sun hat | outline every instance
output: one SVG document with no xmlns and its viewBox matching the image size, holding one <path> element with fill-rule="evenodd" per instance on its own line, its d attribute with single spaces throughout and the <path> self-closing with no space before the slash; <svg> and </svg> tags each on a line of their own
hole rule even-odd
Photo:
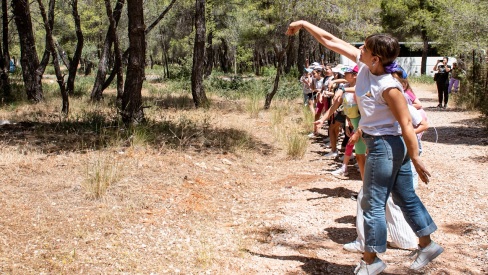
<svg viewBox="0 0 488 275">
<path fill-rule="evenodd" d="M 346 73 L 358 73 L 358 66 L 356 65 L 357 66 L 352 67 L 354 66 L 347 66 L 343 68 L 343 72 Z"/>
<path fill-rule="evenodd" d="M 344 70 L 342 70 L 346 67 L 342 64 L 340 64 L 336 65 L 336 66 L 332 68 L 332 72 L 342 74 L 344 74 Z"/>
</svg>

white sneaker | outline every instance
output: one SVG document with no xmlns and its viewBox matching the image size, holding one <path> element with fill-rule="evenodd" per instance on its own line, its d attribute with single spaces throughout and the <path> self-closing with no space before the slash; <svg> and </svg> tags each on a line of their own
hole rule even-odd
<svg viewBox="0 0 488 275">
<path fill-rule="evenodd" d="M 414 261 L 410 267 L 410 269 L 417 270 L 423 267 L 433 260 L 443 252 L 444 250 L 443 248 L 433 241 L 432 240 L 430 244 L 424 248 L 420 248 L 420 247 L 412 253 L 412 257 L 416 255 L 416 257 Z"/>
<path fill-rule="evenodd" d="M 332 151 L 324 155 L 324 157 L 329 158 L 336 158 L 338 154 L 338 152 L 336 151 Z"/>
<path fill-rule="evenodd" d="M 364 252 L 360 249 L 360 245 L 355 239 L 355 241 L 348 243 L 344 244 L 343 247 L 344 250 L 354 253 L 362 253 Z"/>
<path fill-rule="evenodd" d="M 330 173 L 333 175 L 338 176 L 343 176 L 347 177 L 349 174 L 345 168 L 343 167 L 341 167 L 336 170 Z"/>
<path fill-rule="evenodd" d="M 307 137 L 311 138 L 315 138 L 316 137 L 315 133 L 311 133 L 307 135 L 309 136 Z"/>
<path fill-rule="evenodd" d="M 372 264 L 368 264 L 362 260 L 360 262 L 356 268 L 354 272 L 355 274 L 364 275 L 375 275 L 380 273 L 386 268 L 386 264 L 376 257 Z"/>
</svg>

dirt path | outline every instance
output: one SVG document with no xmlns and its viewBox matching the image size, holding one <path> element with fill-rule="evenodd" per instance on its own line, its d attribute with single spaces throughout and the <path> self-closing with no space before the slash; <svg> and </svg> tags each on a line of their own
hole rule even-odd
<svg viewBox="0 0 488 275">
<path fill-rule="evenodd" d="M 446 110 L 436 110 L 437 101 L 436 94 L 432 86 L 416 86 L 416 91 L 428 115 L 431 128 L 423 137 L 423 156 L 432 173 L 430 185 L 421 184 L 418 193 L 439 227 L 433 238 L 446 248 L 442 256 L 419 273 L 432 274 L 488 274 L 488 201 L 486 197 L 488 193 L 488 135 L 477 123 L 477 114 L 450 107 Z M 274 274 L 350 274 L 361 256 L 342 251 L 342 245 L 355 239 L 356 235 L 354 224 L 355 220 L 356 202 L 349 198 L 360 189 L 359 173 L 353 173 L 349 179 L 339 180 L 329 175 L 317 176 L 319 172 L 335 168 L 338 163 L 324 159 L 319 155 L 325 151 L 320 143 L 314 143 L 304 162 L 297 164 L 302 168 L 295 174 L 290 174 L 276 182 L 283 187 L 272 191 L 276 199 L 267 208 L 275 213 L 275 221 L 268 221 L 259 232 L 265 236 L 265 240 L 248 249 L 253 252 L 252 263 L 256 272 L 264 271 Z M 408 268 L 411 261 L 408 257 L 409 251 L 390 249 L 381 257 L 388 265 L 385 274 L 411 274 Z"/>
<path fill-rule="evenodd" d="M 232 152 L 185 148 L 171 150 L 159 145 L 83 150 L 90 141 L 73 135 L 63 138 L 36 130 L 39 124 L 29 123 L 10 126 L 9 132 L 2 128 L 0 147 L 0 274 L 341 274 L 351 274 L 361 256 L 343 251 L 342 245 L 355 239 L 356 201 L 350 199 L 361 187 L 359 173 L 351 166 L 350 178 L 337 178 L 325 172 L 336 168 L 340 163 L 324 159 L 322 155 L 327 151 L 320 140 L 313 141 L 303 160 L 289 161 L 273 140 L 270 113 L 265 113 L 257 119 L 252 119 L 236 105 L 208 118 L 224 133 L 243 136 L 247 132 L 256 137 L 254 149 Z M 433 85 L 414 87 L 428 114 L 431 128 L 423 137 L 423 156 L 432 174 L 431 184 L 420 186 L 418 193 L 439 227 L 433 238 L 445 248 L 445 252 L 419 274 L 488 274 L 488 135 L 477 122 L 478 114 L 453 108 L 436 110 L 436 96 Z M 84 185 L 94 172 L 117 174 L 117 180 L 100 200 L 86 199 Z M 408 251 L 390 249 L 381 258 L 389 265 L 384 274 L 410 274 Z M 233 131 L 236 124 L 247 131 Z M 179 115 L 162 111 L 163 115 Z M 5 111 L 5 119 L 11 119 Z"/>
</svg>

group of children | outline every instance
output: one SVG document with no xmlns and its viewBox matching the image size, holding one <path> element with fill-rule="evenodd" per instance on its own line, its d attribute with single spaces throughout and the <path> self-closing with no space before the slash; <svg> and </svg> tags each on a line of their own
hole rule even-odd
<svg viewBox="0 0 488 275">
<path fill-rule="evenodd" d="M 356 100 L 355 89 L 358 71 L 358 66 L 344 66 L 340 64 L 333 67 L 329 65 L 321 65 L 316 62 L 306 68 L 300 80 L 303 86 L 304 100 L 315 116 L 314 131 L 308 136 L 313 138 L 318 136 L 318 131 L 328 120 L 328 135 L 331 151 L 324 156 L 328 158 L 336 158 L 338 154 L 338 143 L 341 132 L 343 141 L 341 146 L 344 152 L 341 166 L 336 170 L 331 170 L 332 175 L 344 177 L 349 176 L 348 167 L 350 159 L 355 157 L 357 168 L 363 178 L 367 150 L 362 138 L 353 136 L 361 118 Z M 399 206 L 394 203 L 391 196 L 386 203 L 387 215 L 386 220 L 391 241 L 389 245 L 397 248 L 413 250 L 417 247 L 416 236 L 405 219 Z M 399 66 L 397 71 L 392 74 L 402 87 L 418 140 L 419 148 L 419 155 L 422 151 L 421 140 L 423 132 L 428 129 L 427 115 L 423 109 L 422 104 L 414 92 L 408 80 L 408 74 Z M 357 239 L 350 243 L 346 243 L 343 247 L 346 251 L 360 253 L 364 252 L 365 238 L 363 222 L 364 218 L 361 203 L 363 196 L 363 188 L 358 192 L 356 221 Z M 413 181 L 413 188 L 418 189 L 418 176 L 412 163 Z M 352 155 L 355 150 L 355 156 Z"/>
<path fill-rule="evenodd" d="M 338 169 L 332 170 L 328 169 L 332 175 L 344 177 L 349 176 L 348 165 L 351 159 L 356 159 L 357 163 L 355 165 L 360 173 L 363 173 L 366 148 L 364 143 L 357 140 L 350 141 L 350 138 L 358 127 L 360 116 L 354 92 L 358 70 L 357 66 L 347 66 L 340 64 L 334 66 L 321 64 L 314 61 L 310 66 L 306 67 L 300 79 L 303 88 L 304 102 L 314 115 L 313 132 L 307 135 L 311 138 L 319 137 L 319 131 L 327 121 L 326 147 L 330 148 L 330 152 L 326 153 L 324 157 L 334 159 L 338 157 L 340 152 L 345 153 L 340 159 L 343 163 Z M 426 114 L 419 99 L 415 95 L 407 79 L 408 74 L 399 66 L 397 72 L 392 75 L 402 85 L 404 92 L 419 140 L 419 149 L 421 135 L 428 127 Z"/>
</svg>

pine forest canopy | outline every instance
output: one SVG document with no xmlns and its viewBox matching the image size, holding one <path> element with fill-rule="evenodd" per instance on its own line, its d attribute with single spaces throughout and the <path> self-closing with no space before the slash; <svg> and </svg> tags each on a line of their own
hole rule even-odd
<svg viewBox="0 0 488 275">
<path fill-rule="evenodd" d="M 217 0 L 198 1 L 192 0 L 71 0 L 65 1 L 57 0 L 2 0 L 2 55 L 1 64 L 5 73 L 9 58 L 20 60 L 25 85 L 30 99 L 37 102 L 42 100 L 42 87 L 36 87 L 40 80 L 32 77 L 40 72 L 44 73 L 50 55 L 49 32 L 59 57 L 59 62 L 68 67 L 81 65 L 87 74 L 96 71 L 99 82 L 93 88 L 92 99 L 99 100 L 103 97 L 101 93 L 112 80 L 117 83 L 120 105 L 125 92 L 124 88 L 141 86 L 122 80 L 126 70 L 133 72 L 136 66 L 163 66 L 165 77 L 189 77 L 196 59 L 204 58 L 202 70 L 206 77 L 216 70 L 226 73 L 261 73 L 263 67 L 282 65 L 286 74 L 294 67 L 302 68 L 305 58 L 317 59 L 324 53 L 327 61 L 337 61 L 338 57 L 325 50 L 306 34 L 290 39 L 283 34 L 292 20 L 303 19 L 311 22 L 347 41 L 362 41 L 370 33 L 385 32 L 392 33 L 404 42 L 434 42 L 440 54 L 454 56 L 475 50 L 488 50 L 488 2 L 483 0 L 462 1 L 458 0 L 445 0 L 431 1 L 423 0 L 401 1 L 375 0 L 330 0 L 326 1 L 310 0 L 271 1 Z M 131 45 L 138 45 L 134 39 L 143 39 L 145 47 L 137 49 L 143 53 L 129 50 Z M 203 54 L 195 55 L 197 41 L 205 49 Z M 140 12 L 136 16 L 126 10 L 132 8 Z M 72 93 L 73 88 L 68 79 L 67 90 Z M 195 14 L 195 10 L 204 11 L 199 18 Z M 46 15 L 45 21 L 42 15 L 43 5 Z M 145 60 L 135 60 L 133 56 L 139 56 Z M 284 61 L 279 63 L 281 51 Z M 70 75 L 74 81 L 75 70 Z M 143 70 L 136 75 L 145 75 Z M 2 81 L 1 86 L 9 85 Z M 33 51 L 28 53 L 29 46 Z"/>
</svg>

